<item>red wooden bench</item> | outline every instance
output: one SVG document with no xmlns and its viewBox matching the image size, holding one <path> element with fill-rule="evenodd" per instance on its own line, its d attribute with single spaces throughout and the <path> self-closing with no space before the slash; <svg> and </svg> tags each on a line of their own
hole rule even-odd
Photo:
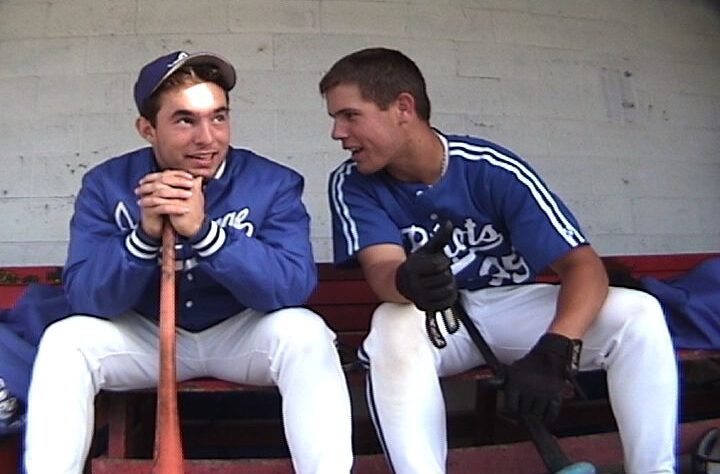
<svg viewBox="0 0 720 474">
<path fill-rule="evenodd" d="M 541 461 L 519 430 L 503 423 L 496 415 L 495 391 L 481 384 L 490 374 L 486 369 L 480 368 L 443 381 L 445 387 L 457 387 L 461 393 L 474 393 L 470 405 L 448 414 L 450 446 L 449 472 L 456 474 L 467 472 L 523 473 L 542 472 Z M 279 419 L 249 418 L 218 420 L 186 419 L 183 412 L 183 438 L 187 453 L 194 446 L 245 446 L 251 457 L 232 459 L 190 459 L 186 461 L 186 473 L 272 474 L 291 473 L 292 469 L 287 456 L 261 458 L 252 454 L 253 448 L 260 452 L 269 444 L 282 454 L 285 444 Z M 137 391 L 118 393 L 102 393 L 97 400 L 98 409 L 97 434 L 107 433 L 107 442 L 96 441 L 101 454 L 90 461 L 89 466 L 94 473 L 150 473 L 152 463 L 150 453 L 154 428 L 154 391 Z M 363 279 L 359 270 L 339 271 L 326 264 L 319 264 L 320 285 L 307 304 L 324 317 L 337 334 L 340 344 L 351 352 L 358 346 L 368 329 L 371 314 L 378 302 Z M 689 453 L 703 432 L 712 426 L 720 426 L 720 389 L 704 388 L 696 392 L 690 389 L 684 390 L 683 421 L 679 444 L 679 453 Z M 603 261 L 609 267 L 621 265 L 631 268 L 635 276 L 651 275 L 663 278 L 683 272 L 707 258 L 720 256 L 720 253 L 604 257 Z M 620 463 L 622 456 L 617 433 L 611 429 L 589 435 L 573 435 L 560 438 L 570 457 L 589 460 L 604 466 Z M 0 267 L 0 307 L 10 307 L 30 281 L 57 282 L 59 273 L 57 267 Z M 388 472 L 367 416 L 360 410 L 354 417 L 354 443 L 357 454 L 355 472 L 369 474 Z M 569 402 L 564 409 L 558 430 L 594 429 L 613 422 L 606 400 Z M 181 397 L 254 394 L 271 398 L 278 397 L 275 388 L 241 385 L 210 379 L 183 382 L 179 387 Z M 364 404 L 361 387 L 364 379 L 361 370 L 347 373 L 355 406 Z M 684 365 L 714 359 L 717 354 L 712 351 L 680 351 L 679 356 Z M 552 281 L 552 275 L 541 275 L 541 281 Z M 13 443 L 5 441 L 6 452 Z"/>
</svg>

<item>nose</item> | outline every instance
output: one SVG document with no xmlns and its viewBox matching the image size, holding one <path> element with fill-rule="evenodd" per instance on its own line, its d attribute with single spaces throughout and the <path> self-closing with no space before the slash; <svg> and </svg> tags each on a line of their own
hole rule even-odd
<svg viewBox="0 0 720 474">
<path fill-rule="evenodd" d="M 334 140 L 340 140 L 347 137 L 348 135 L 346 127 L 340 125 L 338 121 L 334 120 L 331 135 Z"/>
<path fill-rule="evenodd" d="M 203 144 L 211 142 L 213 138 L 212 127 L 209 121 L 203 120 L 199 120 L 197 124 L 195 129 L 194 140 L 197 143 Z"/>
</svg>

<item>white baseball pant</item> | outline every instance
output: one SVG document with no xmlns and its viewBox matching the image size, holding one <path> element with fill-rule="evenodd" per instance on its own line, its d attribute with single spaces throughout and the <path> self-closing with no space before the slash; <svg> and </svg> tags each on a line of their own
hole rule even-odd
<svg viewBox="0 0 720 474">
<path fill-rule="evenodd" d="M 208 376 L 240 383 L 277 386 L 282 397 L 284 428 L 295 471 L 299 473 L 330 474 L 349 473 L 352 465 L 351 417 L 349 393 L 334 342 L 335 336 L 319 316 L 304 308 L 289 308 L 266 314 L 249 309 L 201 332 L 194 333 L 177 328 L 177 380 Z M 91 441 L 94 421 L 94 397 L 101 390 L 129 390 L 156 386 L 158 377 L 158 325 L 134 313 L 129 313 L 111 321 L 80 315 L 63 320 L 48 328 L 41 341 L 34 367 L 29 396 L 25 459 L 27 474 L 78 474 L 82 472 Z"/>
<path fill-rule="evenodd" d="M 400 474 L 440 474 L 446 471 L 447 439 L 444 401 L 438 377 L 452 375 L 482 364 L 483 359 L 464 327 L 451 336 L 439 325 L 448 345 L 439 350 L 430 343 L 424 328 L 425 315 L 412 305 L 385 303 L 378 308 L 373 316 L 371 330 L 360 351 L 360 357 L 370 365 L 367 389 L 368 405 L 393 472 Z M 581 370 L 606 369 L 610 402 L 617 421 L 625 455 L 625 472 L 631 474 L 674 473 L 678 396 L 677 367 L 671 340 L 660 305 L 655 298 L 642 292 L 620 288 L 611 288 L 608 297 L 596 319 L 584 337 L 580 365 Z M 501 362 L 510 363 L 526 354 L 548 327 L 554 315 L 559 285 L 533 284 L 461 292 L 461 302 Z"/>
</svg>

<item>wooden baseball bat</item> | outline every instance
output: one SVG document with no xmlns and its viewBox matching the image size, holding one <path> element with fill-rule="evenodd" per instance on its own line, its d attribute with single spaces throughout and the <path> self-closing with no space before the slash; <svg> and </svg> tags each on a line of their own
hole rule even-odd
<svg viewBox="0 0 720 474">
<path fill-rule="evenodd" d="M 159 339 L 159 376 L 157 396 L 157 406 L 153 473 L 160 474 L 183 474 L 183 457 L 177 398 L 176 367 L 176 348 L 175 323 L 176 316 L 175 299 L 175 232 L 167 217 L 163 225 L 162 240 L 162 252 L 160 294 Z"/>
</svg>

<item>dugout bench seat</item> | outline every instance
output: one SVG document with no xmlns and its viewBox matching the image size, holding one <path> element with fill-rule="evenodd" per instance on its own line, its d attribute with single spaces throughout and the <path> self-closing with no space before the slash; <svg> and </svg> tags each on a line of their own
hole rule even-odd
<svg viewBox="0 0 720 474">
<path fill-rule="evenodd" d="M 279 397 L 275 388 L 235 384 L 213 379 L 197 379 L 178 384 L 187 473 L 266 474 L 292 473 L 279 415 Z M 522 430 L 497 415 L 497 391 L 482 383 L 492 375 L 483 367 L 443 380 L 443 386 L 448 394 L 449 473 L 493 472 L 518 474 L 544 472 L 541 461 Z M 356 456 L 354 472 L 361 474 L 384 474 L 389 473 L 366 412 L 362 409 L 364 374 L 352 361 L 353 354 L 367 332 L 371 313 L 378 303 L 358 270 L 336 270 L 328 264 L 318 264 L 320 284 L 307 305 L 323 316 L 336 333 L 344 360 L 354 408 L 353 439 Z M 119 392 L 102 392 L 96 401 L 97 409 L 95 456 L 88 462 L 88 471 L 95 473 L 151 473 L 155 413 L 155 394 L 153 390 Z M 565 403 L 559 422 L 552 429 L 571 458 L 589 460 L 600 466 L 618 465 L 622 460 L 621 448 L 607 400 L 602 397 Z M 690 453 L 704 432 L 720 425 L 720 385 L 709 383 L 688 382 L 683 376 L 682 422 L 677 452 Z M 602 257 L 608 269 L 620 265 L 631 268 L 634 276 L 650 275 L 663 278 L 684 272 L 707 258 L 718 257 L 719 253 Z M 30 282 L 59 283 L 59 269 L 55 267 L 0 267 L 0 307 L 10 307 Z M 720 367 L 720 351 L 678 351 L 683 374 L 707 363 Z M 230 413 L 239 403 L 260 409 L 251 416 Z M 0 444 L 0 463 L 16 445 L 10 440 Z M 471 397 L 461 396 L 460 409 L 451 408 L 453 391 Z M 541 275 L 540 281 L 553 281 L 552 275 Z M 210 406 L 212 414 L 198 408 Z"/>
</svg>

